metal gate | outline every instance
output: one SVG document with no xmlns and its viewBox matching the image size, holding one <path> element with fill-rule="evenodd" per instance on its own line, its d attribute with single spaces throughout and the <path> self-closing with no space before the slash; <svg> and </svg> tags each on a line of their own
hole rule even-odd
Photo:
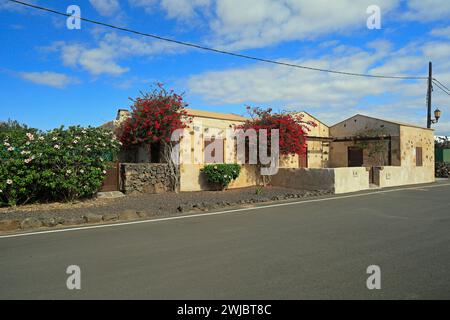
<svg viewBox="0 0 450 320">
<path fill-rule="evenodd" d="M 106 168 L 106 176 L 104 181 L 100 190 L 100 192 L 104 192 L 119 191 L 120 185 L 119 187 L 120 171 L 120 166 L 119 162 L 114 162 L 116 163 L 109 163 L 108 168 L 107 170 Z"/>
</svg>

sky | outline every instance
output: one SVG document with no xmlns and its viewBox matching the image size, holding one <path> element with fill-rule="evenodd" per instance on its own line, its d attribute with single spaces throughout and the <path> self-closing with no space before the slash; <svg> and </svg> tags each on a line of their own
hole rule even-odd
<svg viewBox="0 0 450 320">
<path fill-rule="evenodd" d="M 330 126 L 357 113 L 426 126 L 426 80 L 404 80 L 361 78 L 298 69 L 222 55 L 123 32 L 81 21 L 81 29 L 68 29 L 65 17 L 28 8 L 4 0 L 0 0 L 0 120 L 14 119 L 33 127 L 46 130 L 65 125 L 97 126 L 114 119 L 118 108 L 130 108 L 131 100 L 157 82 L 164 83 L 166 88 L 182 93 L 190 108 L 245 115 L 247 105 L 294 111 L 306 110 Z M 333 1 L 319 0 L 102 0 L 22 0 L 26 2 L 65 12 L 70 5 L 78 5 L 82 17 L 161 36 L 252 56 L 308 66 L 349 72 L 374 74 L 428 76 L 428 61 L 433 61 L 433 76 L 450 88 L 450 0 L 337 0 Z M 433 126 L 437 135 L 450 135 L 450 97 L 435 87 L 433 94 L 433 107 L 442 110 L 442 119 Z M 380 29 L 368 29 L 367 20 L 372 14 L 366 10 L 371 4 L 380 7 L 381 20 Z"/>
</svg>

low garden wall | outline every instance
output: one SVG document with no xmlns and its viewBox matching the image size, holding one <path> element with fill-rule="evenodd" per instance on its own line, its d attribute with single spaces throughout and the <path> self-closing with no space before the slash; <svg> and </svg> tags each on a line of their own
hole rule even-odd
<svg viewBox="0 0 450 320">
<path fill-rule="evenodd" d="M 386 187 L 406 185 L 412 184 L 431 183 L 435 181 L 435 176 L 434 167 L 431 166 L 427 167 L 413 167 L 391 166 L 386 166 L 382 167 L 375 168 L 377 181 L 375 182 L 381 187 Z"/>
<path fill-rule="evenodd" d="M 192 191 L 211 190 L 214 188 L 206 180 L 206 178 L 200 170 L 205 166 L 202 164 L 182 164 L 180 170 L 180 191 Z M 240 173 L 237 179 L 231 182 L 228 187 L 229 189 L 253 186 L 257 185 L 259 181 L 259 177 L 258 169 L 256 165 L 242 165 Z"/>
<path fill-rule="evenodd" d="M 171 191 L 174 189 L 170 178 L 170 173 L 168 165 L 163 163 L 123 163 L 121 166 L 121 189 L 125 194 L 142 193 L 159 193 Z"/>
<path fill-rule="evenodd" d="M 271 185 L 285 187 L 304 190 L 321 190 L 330 191 L 336 193 L 341 193 L 352 192 L 369 189 L 369 172 L 365 167 L 359 168 L 280 168 L 277 174 L 272 177 Z"/>
<path fill-rule="evenodd" d="M 334 169 L 321 169 L 299 168 L 279 168 L 278 173 L 272 177 L 271 182 L 272 185 L 277 186 L 297 189 L 308 190 L 323 190 L 330 191 L 334 192 Z"/>
</svg>

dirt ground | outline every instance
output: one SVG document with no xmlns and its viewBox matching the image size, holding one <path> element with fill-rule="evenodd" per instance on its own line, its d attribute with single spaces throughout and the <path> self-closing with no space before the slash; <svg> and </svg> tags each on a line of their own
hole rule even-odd
<svg viewBox="0 0 450 320">
<path fill-rule="evenodd" d="M 150 217 L 168 216 L 194 210 L 206 211 L 231 206 L 272 201 L 277 201 L 287 199 L 312 197 L 330 194 L 329 192 L 320 190 L 312 191 L 305 191 L 276 187 L 267 187 L 263 188 L 261 193 L 257 193 L 255 187 L 235 189 L 223 191 L 207 191 L 153 194 L 145 194 L 129 196 L 113 199 L 93 199 L 71 203 L 60 203 L 29 205 L 20 207 L 0 209 L 0 220 L 13 219 L 23 219 L 31 217 L 39 219 L 51 218 L 57 216 L 65 219 L 82 217 L 89 213 L 101 215 L 110 214 L 118 214 L 126 210 L 130 210 L 145 213 L 145 216 Z"/>
</svg>

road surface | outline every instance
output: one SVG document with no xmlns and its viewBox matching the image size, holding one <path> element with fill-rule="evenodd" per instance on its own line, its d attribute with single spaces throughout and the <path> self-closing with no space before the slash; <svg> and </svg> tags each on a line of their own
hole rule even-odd
<svg viewBox="0 0 450 320">
<path fill-rule="evenodd" d="M 450 298 L 450 184 L 437 184 L 409 189 L 390 190 L 368 194 L 344 195 L 317 201 L 312 201 L 211 215 L 64 232 L 35 234 L 17 237 L 0 238 L 0 299 L 91 299 L 283 299 L 389 299 Z M 78 265 L 81 271 L 81 290 L 68 290 L 66 285 L 68 265 Z M 367 290 L 367 268 L 372 264 L 381 268 L 381 290 Z"/>
</svg>

